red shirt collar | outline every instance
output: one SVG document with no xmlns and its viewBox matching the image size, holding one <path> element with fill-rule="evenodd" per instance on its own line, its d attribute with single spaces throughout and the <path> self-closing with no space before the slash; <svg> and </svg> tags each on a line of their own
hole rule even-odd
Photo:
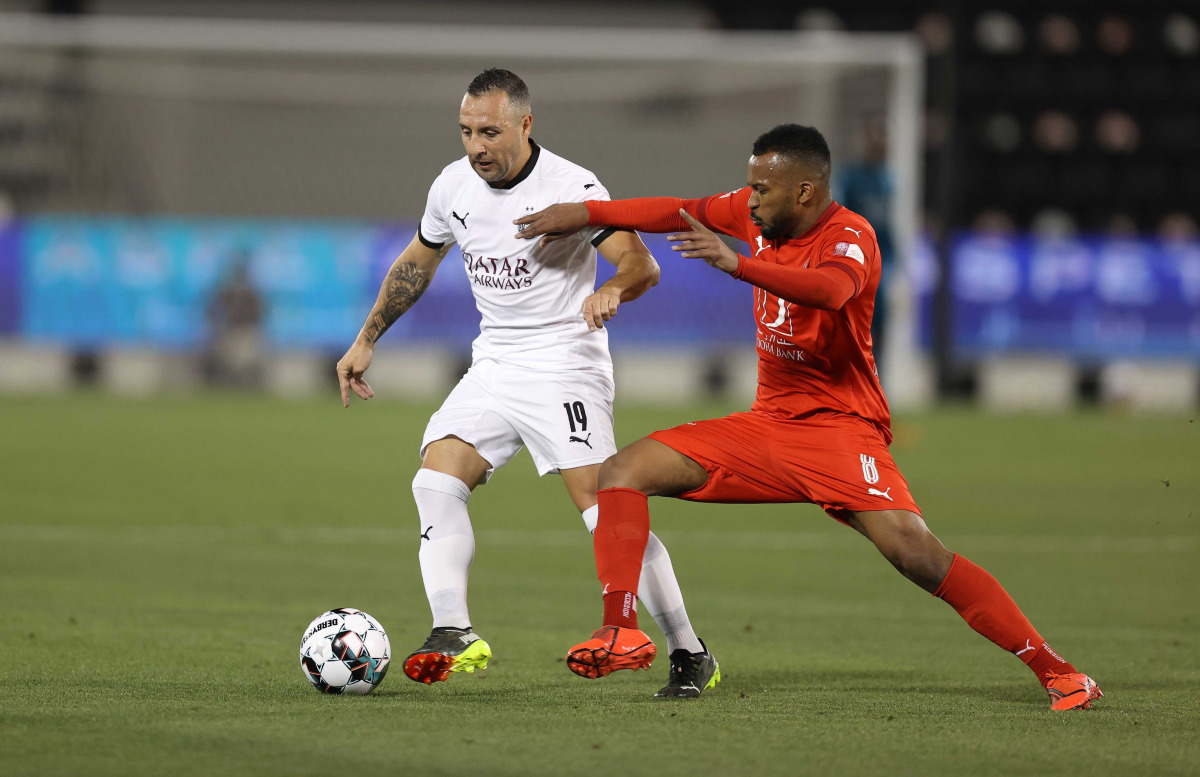
<svg viewBox="0 0 1200 777">
<path fill-rule="evenodd" d="M 788 239 L 797 241 L 805 239 L 817 232 L 829 221 L 836 212 L 842 209 L 841 205 L 833 200 L 816 222 L 809 227 L 805 232 L 798 236 Z"/>
</svg>

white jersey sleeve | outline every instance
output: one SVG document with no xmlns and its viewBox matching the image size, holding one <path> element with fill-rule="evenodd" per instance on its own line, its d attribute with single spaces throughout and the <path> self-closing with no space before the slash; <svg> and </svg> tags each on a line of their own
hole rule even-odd
<svg viewBox="0 0 1200 777">
<path fill-rule="evenodd" d="M 455 238 L 447 221 L 446 214 L 442 206 L 443 184 L 444 172 L 431 184 L 427 199 L 426 208 L 420 223 L 418 235 L 423 244 L 431 248 L 440 248 L 447 244 L 455 242 Z"/>
</svg>

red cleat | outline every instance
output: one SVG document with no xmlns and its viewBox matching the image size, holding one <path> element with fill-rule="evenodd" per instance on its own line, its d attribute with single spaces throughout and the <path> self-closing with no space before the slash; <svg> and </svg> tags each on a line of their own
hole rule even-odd
<svg viewBox="0 0 1200 777">
<path fill-rule="evenodd" d="M 1053 674 L 1048 676 L 1045 687 L 1051 699 L 1051 709 L 1063 711 L 1089 708 L 1093 700 L 1104 697 L 1098 685 L 1089 677 L 1081 673 L 1071 673 L 1059 675 Z"/>
<path fill-rule="evenodd" d="M 611 626 L 605 626 L 593 633 L 592 638 L 571 648 L 566 659 L 568 667 L 578 675 L 591 679 L 607 676 L 614 671 L 626 669 L 648 669 L 656 654 L 656 649 L 651 639 L 641 630 Z"/>
</svg>

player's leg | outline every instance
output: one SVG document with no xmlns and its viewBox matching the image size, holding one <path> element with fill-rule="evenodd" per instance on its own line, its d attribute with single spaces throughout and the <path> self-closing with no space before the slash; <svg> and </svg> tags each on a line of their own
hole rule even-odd
<svg viewBox="0 0 1200 777">
<path fill-rule="evenodd" d="M 852 512 L 842 516 L 846 523 L 870 539 L 884 557 L 905 577 L 930 593 L 934 593 L 951 567 L 954 557 L 929 530 L 920 516 L 908 510 L 886 510 L 882 511 Z"/>
<path fill-rule="evenodd" d="M 662 541 L 651 531 L 648 535 L 647 545 L 643 557 L 637 593 L 642 603 L 657 623 L 667 640 L 669 653 L 682 649 L 690 653 L 703 652 L 703 647 L 688 618 L 682 592 L 674 572 L 670 556 Z M 593 535 L 598 522 L 599 507 L 597 502 L 598 478 L 601 464 L 561 471 L 566 489 L 582 515 L 586 527 Z"/>
<path fill-rule="evenodd" d="M 666 638 L 671 665 L 667 684 L 654 695 L 659 698 L 694 698 L 719 681 L 719 669 L 715 658 L 696 634 L 688 616 L 681 588 L 674 571 L 670 555 L 661 540 L 651 531 L 648 536 L 639 579 L 637 595 Z M 581 512 L 588 531 L 594 534 L 598 521 L 599 508 L 596 495 L 600 465 L 561 471 L 569 494 Z"/>
<path fill-rule="evenodd" d="M 427 684 L 446 680 L 453 671 L 473 672 L 477 668 L 486 668 L 491 651 L 487 643 L 472 631 L 467 605 L 467 581 L 475 549 L 475 542 L 467 506 L 473 487 L 485 481 L 491 465 L 473 446 L 452 435 L 432 442 L 426 446 L 423 464 L 413 479 L 412 488 L 422 528 L 419 559 L 423 582 L 433 618 L 433 628 L 424 643 L 405 659 L 404 672 L 410 679 Z"/>
<path fill-rule="evenodd" d="M 650 537 L 647 496 L 672 496 L 690 501 L 752 503 L 807 501 L 804 496 L 778 477 L 772 458 L 773 420 L 751 412 L 681 425 L 633 443 L 605 462 L 601 469 L 598 495 L 600 514 L 594 542 L 598 572 L 605 589 L 604 627 L 569 653 L 568 664 L 578 675 L 600 677 L 615 669 L 630 668 L 628 658 L 637 656 L 636 638 L 645 636 L 637 629 L 634 591 L 638 578 L 638 565 Z M 719 681 L 719 669 L 709 654 L 707 662 L 681 661 L 680 668 L 701 679 L 697 686 L 709 687 Z M 672 683 L 678 663 L 672 655 Z"/>
<path fill-rule="evenodd" d="M 597 484 L 600 464 L 616 453 L 612 407 L 615 386 L 610 374 L 600 370 L 572 369 L 549 375 L 544 371 L 526 371 L 516 367 L 505 370 L 506 381 L 501 381 L 497 392 L 503 397 L 504 414 L 519 431 L 541 475 L 557 471 L 588 527 L 593 533 L 598 521 Z M 640 578 L 633 590 L 643 596 L 644 604 L 662 628 L 672 653 L 711 660 L 690 624 L 668 552 L 657 537 L 648 533 L 638 558 Z M 648 657 L 653 657 L 653 644 L 639 631 L 639 644 L 647 644 Z M 670 695 L 699 695 L 700 689 L 683 689 Z"/>
<path fill-rule="evenodd" d="M 683 493 L 701 487 L 709 476 L 700 464 L 657 440 L 644 438 L 626 447 L 604 462 L 600 471 L 597 496 L 599 513 L 594 543 L 600 580 L 604 585 L 604 624 L 637 629 L 636 600 L 637 585 L 650 534 L 648 497 Z"/>
<path fill-rule="evenodd" d="M 999 582 L 985 570 L 965 558 L 946 549 L 916 513 L 905 510 L 851 512 L 844 516 L 845 521 L 873 542 L 882 554 L 905 577 L 952 606 L 972 628 L 995 644 L 1019 657 L 1035 674 L 1050 694 L 1053 709 L 1086 709 L 1094 699 L 1102 696 L 1098 686 L 1050 648 Z"/>
<path fill-rule="evenodd" d="M 605 461 L 600 470 L 597 495 L 598 519 L 594 534 L 594 546 L 599 576 L 603 586 L 604 610 L 603 626 L 588 640 L 572 648 L 568 654 L 568 666 L 577 674 L 591 678 L 603 677 L 615 670 L 646 668 L 657 654 L 652 642 L 638 627 L 636 605 L 643 576 L 642 568 L 651 542 L 647 496 L 687 492 L 704 484 L 708 474 L 699 464 L 656 440 L 645 438 L 626 447 Z M 695 696 L 703 689 L 696 687 Z"/>
<path fill-rule="evenodd" d="M 422 440 L 422 466 L 413 479 L 412 488 L 420 523 L 420 568 L 433 619 L 433 628 L 425 643 L 405 660 L 404 673 L 415 681 L 427 683 L 446 680 L 452 672 L 485 668 L 491 655 L 490 647 L 473 632 L 467 606 L 467 580 L 476 545 L 467 506 L 472 490 L 513 457 L 522 448 L 518 433 L 493 410 L 495 403 L 488 388 L 487 375 L 479 376 L 479 368 L 474 365 L 430 420 Z"/>
<path fill-rule="evenodd" d="M 468 573 L 475 551 L 475 542 L 467 505 L 474 486 L 482 483 L 491 466 L 472 446 L 458 438 L 450 436 L 432 442 L 427 446 L 423 463 L 413 480 L 412 489 L 421 523 L 420 564 L 435 627 L 470 627 L 466 598 Z"/>
</svg>

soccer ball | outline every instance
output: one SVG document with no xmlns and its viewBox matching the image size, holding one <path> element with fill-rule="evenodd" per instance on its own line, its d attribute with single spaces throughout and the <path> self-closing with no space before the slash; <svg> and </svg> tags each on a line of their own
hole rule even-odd
<svg viewBox="0 0 1200 777">
<path fill-rule="evenodd" d="M 299 653 L 301 667 L 307 678 L 316 689 L 327 694 L 367 694 L 384 680 L 390 660 L 390 643 L 382 626 L 370 614 L 351 608 L 339 608 L 326 612 L 314 619 L 304 631 Z"/>
</svg>

